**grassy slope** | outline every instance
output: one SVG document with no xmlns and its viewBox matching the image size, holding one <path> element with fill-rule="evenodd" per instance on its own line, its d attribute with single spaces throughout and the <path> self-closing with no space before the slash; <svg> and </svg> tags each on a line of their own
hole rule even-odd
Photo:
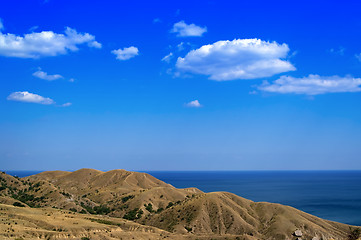
<svg viewBox="0 0 361 240">
<path fill-rule="evenodd" d="M 131 223 L 121 218 L 133 220 L 132 224 L 136 224 L 135 229 L 142 229 L 147 226 L 158 231 L 156 235 L 147 232 L 150 240 L 154 235 L 156 240 L 165 231 L 169 234 L 173 233 L 172 239 L 181 238 L 211 238 L 226 237 L 230 239 L 292 239 L 292 233 L 297 229 L 301 229 L 305 237 L 310 239 L 316 236 L 326 239 L 346 239 L 349 231 L 349 226 L 324 220 L 287 206 L 269 203 L 256 203 L 230 193 L 204 193 L 196 188 L 182 189 L 177 189 L 145 173 L 130 172 L 123 170 L 115 170 L 106 172 L 90 169 L 83 169 L 73 172 L 52 171 L 42 173 L 26 178 L 18 179 L 0 172 L 0 182 L 4 188 L 0 192 L 0 203 L 11 204 L 15 202 L 22 202 L 26 208 L 7 207 L 8 219 L 12 211 L 17 211 L 17 214 L 28 213 L 25 221 L 31 222 L 37 219 L 35 212 L 39 215 L 39 219 L 48 218 L 40 215 L 46 211 L 52 211 L 52 215 L 58 216 L 59 225 L 68 226 L 67 234 L 85 234 L 87 227 L 97 224 L 97 236 L 110 236 L 103 224 L 91 222 L 88 218 L 100 215 L 90 215 L 89 213 L 104 215 L 108 217 L 115 217 L 111 221 Z M 50 206 L 60 209 L 71 210 L 79 223 L 74 224 L 72 219 L 64 216 L 67 212 L 62 213 L 55 209 L 49 209 Z M 111 227 L 123 231 L 127 231 L 125 226 L 112 225 Z M 38 226 L 39 229 L 50 231 L 53 226 L 45 228 Z M 29 206 L 48 209 L 39 209 L 29 208 Z M 5 229 L 0 229 L 2 234 Z M 77 214 L 81 212 L 87 214 Z M 142 239 L 140 235 L 138 239 Z"/>
</svg>

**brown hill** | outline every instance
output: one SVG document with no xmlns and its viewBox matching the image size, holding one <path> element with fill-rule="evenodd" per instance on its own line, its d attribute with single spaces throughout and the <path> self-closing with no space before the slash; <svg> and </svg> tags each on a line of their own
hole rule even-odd
<svg viewBox="0 0 361 240">
<path fill-rule="evenodd" d="M 55 171 L 42 173 L 22 179 L 18 179 L 0 172 L 0 179 L 2 186 L 0 193 L 0 203 L 11 204 L 17 202 L 30 207 L 50 207 L 72 211 L 77 216 L 86 218 L 103 215 L 120 220 L 125 219 L 147 226 L 151 226 L 155 229 L 161 229 L 180 237 L 204 239 L 223 237 L 230 239 L 296 239 L 292 234 L 297 230 L 301 230 L 305 239 L 347 239 L 350 230 L 348 225 L 324 220 L 290 207 L 271 203 L 258 203 L 240 197 L 230 193 L 221 192 L 211 193 L 204 193 L 196 188 L 178 189 L 155 178 L 145 173 L 130 172 L 123 170 L 114 170 L 106 172 L 90 169 L 81 169 L 74 172 Z M 30 211 L 34 209 L 26 208 Z"/>
</svg>

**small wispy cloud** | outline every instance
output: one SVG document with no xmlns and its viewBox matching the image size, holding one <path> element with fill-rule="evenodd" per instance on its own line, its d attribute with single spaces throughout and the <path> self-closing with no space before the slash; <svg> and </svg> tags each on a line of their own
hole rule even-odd
<svg viewBox="0 0 361 240">
<path fill-rule="evenodd" d="M 337 49 L 332 48 L 328 51 L 330 51 L 330 53 L 343 56 L 345 52 L 346 48 L 345 48 L 341 46 Z"/>
<path fill-rule="evenodd" d="M 161 60 L 162 61 L 169 63 L 172 57 L 173 57 L 173 53 L 171 51 L 168 55 L 164 56 Z"/>
<path fill-rule="evenodd" d="M 297 78 L 289 76 L 282 76 L 278 79 L 270 83 L 266 81 L 261 85 L 257 87 L 260 91 L 268 92 L 284 94 L 295 94 L 316 95 L 330 93 L 355 92 L 361 92 L 361 78 L 354 78 L 350 76 L 343 77 L 337 76 L 322 76 L 310 74 L 311 75 L 301 78 Z"/>
<path fill-rule="evenodd" d="M 185 50 L 186 47 L 188 46 L 188 47 L 192 45 L 188 42 L 182 42 L 178 44 L 177 47 L 178 51 L 182 51 Z"/>
<path fill-rule="evenodd" d="M 46 72 L 42 71 L 40 67 L 38 71 L 37 71 L 32 74 L 33 76 L 38 78 L 41 79 L 49 81 L 53 81 L 58 79 L 62 79 L 64 77 L 58 74 L 55 74 L 51 75 Z"/>
<path fill-rule="evenodd" d="M 0 30 L 1 32 L 4 28 L 3 22 L 1 18 L 0 19 Z"/>
<path fill-rule="evenodd" d="M 29 32 L 33 32 L 40 27 L 38 26 L 31 26 L 33 27 L 29 28 Z"/>
<path fill-rule="evenodd" d="M 199 108 L 204 106 L 200 104 L 198 100 L 194 100 L 185 104 L 186 107 Z"/>
<path fill-rule="evenodd" d="M 139 51 L 137 47 L 131 46 L 131 47 L 120 49 L 114 50 L 110 52 L 116 55 L 116 59 L 121 60 L 127 60 L 132 58 L 138 55 L 139 55 Z"/>
<path fill-rule="evenodd" d="M 355 56 L 361 63 L 361 53 L 359 54 L 355 54 Z"/>
<path fill-rule="evenodd" d="M 153 23 L 160 23 L 162 21 L 158 18 L 154 18 L 156 19 L 153 19 Z"/>
<path fill-rule="evenodd" d="M 12 101 L 24 102 L 41 104 L 46 105 L 50 105 L 55 104 L 54 100 L 50 99 L 52 98 L 47 98 L 39 95 L 37 94 L 31 93 L 27 91 L 20 91 L 18 92 L 14 92 L 10 94 L 7 98 L 7 100 Z"/>
<path fill-rule="evenodd" d="M 72 105 L 72 103 L 68 102 L 66 103 L 65 103 L 59 106 L 64 107 L 68 107 Z"/>
<path fill-rule="evenodd" d="M 194 24 L 187 24 L 183 21 L 181 21 L 174 24 L 173 27 L 170 32 L 172 33 L 176 33 L 178 37 L 201 37 L 206 31 L 207 33 L 207 27 L 201 27 Z"/>
</svg>

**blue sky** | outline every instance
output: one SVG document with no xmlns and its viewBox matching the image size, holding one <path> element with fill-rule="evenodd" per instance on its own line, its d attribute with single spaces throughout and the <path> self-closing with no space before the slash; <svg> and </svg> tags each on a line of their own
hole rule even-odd
<svg viewBox="0 0 361 240">
<path fill-rule="evenodd" d="M 0 9 L 0 158 L 1 170 L 70 170 L 86 167 L 104 170 L 119 168 L 131 170 L 280 170 L 361 169 L 361 16 L 361 1 L 348 1 L 344 3 L 325 1 L 141 1 L 79 1 L 55 0 L 19 1 L 2 1 Z"/>
</svg>

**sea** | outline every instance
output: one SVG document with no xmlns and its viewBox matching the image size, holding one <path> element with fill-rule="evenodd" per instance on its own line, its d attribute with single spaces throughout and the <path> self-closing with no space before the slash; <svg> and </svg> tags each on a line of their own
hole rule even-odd
<svg viewBox="0 0 361 240">
<path fill-rule="evenodd" d="M 322 218 L 352 225 L 361 226 L 361 171 L 145 171 L 148 173 L 161 180 L 178 188 L 182 188 L 195 187 L 205 192 L 226 191 L 257 202 L 269 202 L 278 203 L 291 206 L 303 211 Z M 39 173 L 40 171 L 7 171 L 8 174 L 15 175 L 19 177 L 23 177 Z"/>
</svg>

